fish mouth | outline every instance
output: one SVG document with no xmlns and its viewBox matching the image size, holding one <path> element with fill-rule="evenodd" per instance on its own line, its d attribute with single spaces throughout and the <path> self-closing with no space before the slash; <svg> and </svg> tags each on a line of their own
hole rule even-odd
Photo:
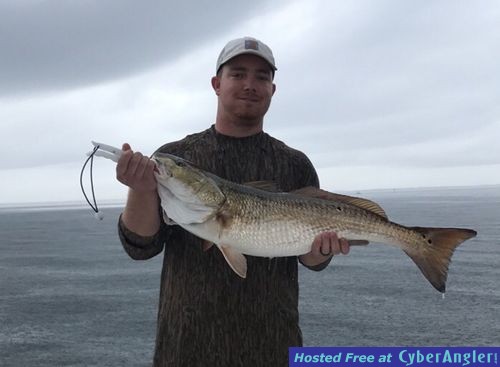
<svg viewBox="0 0 500 367">
<path fill-rule="evenodd" d="M 173 176 L 171 172 L 167 170 L 160 168 L 159 172 L 154 175 L 156 175 L 157 183 L 163 186 L 165 186 L 166 180 L 170 179 Z"/>
<path fill-rule="evenodd" d="M 189 170 L 194 169 L 196 172 L 196 167 L 190 162 L 182 158 L 166 153 L 157 152 L 153 155 L 151 159 L 155 162 L 157 169 L 156 175 L 158 180 L 165 180 L 173 177 L 177 175 L 180 169 L 181 171 L 185 169 Z"/>
<path fill-rule="evenodd" d="M 156 165 L 156 169 L 155 174 L 159 182 L 161 183 L 161 180 L 164 180 L 169 178 L 173 176 L 173 173 L 171 169 L 167 163 L 166 165 L 165 158 L 160 159 L 157 157 L 152 157 L 152 159 L 155 163 Z"/>
</svg>

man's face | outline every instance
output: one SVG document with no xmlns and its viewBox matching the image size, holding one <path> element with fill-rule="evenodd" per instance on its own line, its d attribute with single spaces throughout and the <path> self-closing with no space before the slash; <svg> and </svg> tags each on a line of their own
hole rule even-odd
<svg viewBox="0 0 500 367">
<path fill-rule="evenodd" d="M 273 75 L 270 65 L 263 58 L 253 55 L 246 54 L 235 57 L 222 66 L 221 70 L 217 77 L 212 78 L 212 85 L 219 99 L 219 104 L 218 108 L 223 110 L 222 112 L 239 121 L 250 124 L 257 122 L 261 122 L 268 109 L 275 90 L 275 86 L 272 81 Z"/>
</svg>

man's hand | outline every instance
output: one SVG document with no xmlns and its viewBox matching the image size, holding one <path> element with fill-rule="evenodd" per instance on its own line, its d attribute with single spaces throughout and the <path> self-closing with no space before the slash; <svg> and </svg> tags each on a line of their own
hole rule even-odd
<svg viewBox="0 0 500 367">
<path fill-rule="evenodd" d="M 156 234 L 160 228 L 159 200 L 157 192 L 157 183 L 154 174 L 155 166 L 154 162 L 147 157 L 138 152 L 134 153 L 131 149 L 130 145 L 125 143 L 122 147 L 123 152 L 117 164 L 116 171 L 117 180 L 130 188 L 126 205 L 121 218 L 125 226 L 134 233 L 144 236 L 152 236 Z"/>
<path fill-rule="evenodd" d="M 119 181 L 133 190 L 139 193 L 151 193 L 156 191 L 157 184 L 154 175 L 155 163 L 146 156 L 139 152 L 133 152 L 129 144 L 125 143 L 122 147 L 123 152 L 116 166 L 116 174 L 118 181 Z"/>
<path fill-rule="evenodd" d="M 343 254 L 345 255 L 349 253 L 350 247 L 348 241 L 342 237 L 340 240 L 335 232 L 324 232 L 317 235 L 314 240 L 311 247 L 311 251 L 308 253 L 300 256 L 300 259 L 303 264 L 309 266 L 314 266 L 324 262 L 334 255 Z"/>
</svg>

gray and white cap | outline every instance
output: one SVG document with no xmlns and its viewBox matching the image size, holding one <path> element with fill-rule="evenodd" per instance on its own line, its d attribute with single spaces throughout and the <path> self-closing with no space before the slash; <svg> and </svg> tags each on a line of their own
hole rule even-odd
<svg viewBox="0 0 500 367">
<path fill-rule="evenodd" d="M 277 70 L 271 49 L 261 41 L 251 37 L 244 37 L 229 41 L 222 50 L 217 60 L 216 69 L 216 73 L 219 71 L 220 67 L 231 59 L 239 55 L 246 54 L 252 54 L 260 57 L 269 63 L 273 71 Z"/>
</svg>

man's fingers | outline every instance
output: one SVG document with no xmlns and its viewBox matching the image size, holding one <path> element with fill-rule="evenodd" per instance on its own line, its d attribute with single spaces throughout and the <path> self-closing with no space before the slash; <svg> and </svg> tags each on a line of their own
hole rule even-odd
<svg viewBox="0 0 500 367">
<path fill-rule="evenodd" d="M 143 156 L 141 152 L 135 152 L 132 157 L 128 165 L 128 167 L 126 175 L 131 178 L 142 177 L 138 174 L 141 170 L 139 167 L 141 164 Z"/>
<path fill-rule="evenodd" d="M 345 255 L 347 255 L 348 254 L 350 250 L 350 246 L 348 241 L 345 239 L 343 238 L 339 240 L 340 244 L 340 252 Z"/>
<path fill-rule="evenodd" d="M 143 156 L 139 164 L 136 172 L 136 176 L 139 178 L 147 178 L 147 176 L 152 174 L 153 169 L 150 164 L 150 162 L 153 163 L 147 156 Z"/>
<path fill-rule="evenodd" d="M 349 254 L 349 245 L 347 240 L 343 238 L 340 239 L 336 233 L 337 232 L 326 232 L 321 235 L 322 237 L 321 253 L 324 255 L 328 254 L 336 255 L 341 254 Z"/>
<path fill-rule="evenodd" d="M 322 240 L 321 233 L 314 238 L 313 243 L 311 247 L 311 253 L 315 256 L 319 256 L 321 255 L 320 252 L 322 244 Z"/>
<path fill-rule="evenodd" d="M 336 234 L 334 233 L 326 232 L 321 234 L 321 244 L 320 253 L 324 256 L 330 256 L 334 254 L 335 254 L 334 247 L 334 242 L 336 238 Z"/>
<path fill-rule="evenodd" d="M 128 169 L 129 164 L 131 159 L 133 155 L 133 153 L 129 148 L 128 150 L 124 150 L 124 152 L 119 159 L 116 168 L 116 174 L 119 181 L 121 182 L 125 179 L 125 175 Z"/>
<path fill-rule="evenodd" d="M 122 146 L 122 150 L 125 151 L 131 150 L 131 148 L 129 144 L 128 143 L 124 143 Z"/>
<path fill-rule="evenodd" d="M 348 254 L 350 249 L 349 243 L 346 239 L 342 238 L 339 239 L 336 232 L 324 232 L 317 235 L 314 240 L 311 249 L 311 253 L 316 256 L 320 255 L 323 256 L 329 256 L 341 254 Z"/>
<path fill-rule="evenodd" d="M 338 255 L 340 253 L 340 249 L 339 240 L 337 234 L 334 232 L 328 232 L 327 234 L 326 232 L 329 241 L 331 253 L 334 255 Z"/>
<path fill-rule="evenodd" d="M 149 159 L 148 159 L 146 172 L 151 171 L 151 173 L 156 172 L 154 171 L 158 172 L 156 164 L 153 160 Z M 154 174 L 153 177 L 155 177 Z M 156 179 L 155 180 L 156 182 Z"/>
</svg>

